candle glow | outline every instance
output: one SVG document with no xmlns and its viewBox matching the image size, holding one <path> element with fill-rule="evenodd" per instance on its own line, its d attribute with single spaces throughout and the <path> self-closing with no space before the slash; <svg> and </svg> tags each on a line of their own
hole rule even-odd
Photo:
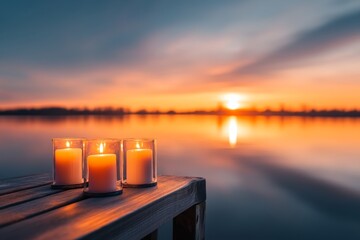
<svg viewBox="0 0 360 240">
<path fill-rule="evenodd" d="M 89 176 L 89 192 L 101 193 L 112 192 L 116 190 L 117 177 L 116 168 L 116 154 L 104 154 L 104 152 L 106 145 L 105 143 L 100 143 L 98 150 L 99 154 L 94 154 L 87 157 Z"/>
<path fill-rule="evenodd" d="M 104 149 L 104 144 L 102 143 L 100 143 L 99 149 L 99 153 L 103 153 Z"/>
<path fill-rule="evenodd" d="M 55 185 L 67 185 L 80 184 L 83 182 L 82 169 L 82 148 L 71 148 L 71 142 L 67 139 L 65 143 L 65 148 L 55 149 L 54 153 L 55 177 Z"/>
<path fill-rule="evenodd" d="M 126 168 L 126 184 L 136 185 L 151 184 L 153 181 L 153 150 L 148 148 L 149 147 L 144 147 L 144 143 L 140 140 L 133 143 L 133 147 L 128 150 L 125 150 Z"/>
</svg>

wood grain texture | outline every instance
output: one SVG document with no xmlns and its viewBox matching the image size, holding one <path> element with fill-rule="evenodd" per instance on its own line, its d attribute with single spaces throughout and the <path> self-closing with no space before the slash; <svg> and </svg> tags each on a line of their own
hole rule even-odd
<svg viewBox="0 0 360 240">
<path fill-rule="evenodd" d="M 206 203 L 205 201 L 201 203 L 196 205 L 196 228 L 195 239 L 200 240 L 204 240 L 205 238 L 205 217 L 206 207 Z"/>
<path fill-rule="evenodd" d="M 61 191 L 62 190 L 55 190 L 50 188 L 50 185 L 47 184 L 47 185 L 36 187 L 31 188 L 6 194 L 0 195 L 0 210 L 9 207 L 16 205 L 22 204 L 23 203 L 50 195 L 55 194 Z"/>
<path fill-rule="evenodd" d="M 0 229 L 5 226 L 18 222 L 22 220 L 30 218 L 44 213 L 70 204 L 84 199 L 83 193 L 83 189 L 77 189 L 62 191 L 50 189 L 50 186 L 44 186 L 55 192 L 55 194 L 25 202 L 24 203 L 8 207 L 0 210 Z"/>
<path fill-rule="evenodd" d="M 205 201 L 195 205 L 189 208 L 174 218 L 173 223 L 173 240 L 181 240 L 185 239 L 190 240 L 201 240 L 205 239 Z"/>
<path fill-rule="evenodd" d="M 35 174 L 37 175 L 32 175 L 21 177 L 12 178 L 4 179 L 0 180 L 0 196 L 3 195 L 35 187 L 46 185 L 50 185 L 52 180 L 51 179 L 50 174 Z"/>
<path fill-rule="evenodd" d="M 73 239 L 77 238 L 88 239 L 140 239 L 146 236 L 155 230 L 164 223 L 170 220 L 193 205 L 204 202 L 206 198 L 206 191 L 205 180 L 202 178 L 169 176 L 159 176 L 157 187 L 140 189 L 124 189 L 123 195 L 103 198 L 88 198 L 22 221 L 7 226 L 0 229 L 0 235 L 4 239 L 21 239 L 25 238 L 48 239 Z M 49 198 L 64 193 L 59 193 L 43 198 L 45 200 Z"/>
</svg>

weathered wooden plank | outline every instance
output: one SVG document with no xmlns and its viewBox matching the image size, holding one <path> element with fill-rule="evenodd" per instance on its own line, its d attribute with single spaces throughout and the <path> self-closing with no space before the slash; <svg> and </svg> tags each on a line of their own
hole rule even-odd
<svg viewBox="0 0 360 240">
<path fill-rule="evenodd" d="M 158 236 L 158 230 L 156 230 L 152 232 L 141 239 L 142 240 L 157 240 Z"/>
<path fill-rule="evenodd" d="M 45 185 L 43 186 L 35 187 L 28 189 L 20 191 L 13 192 L 8 194 L 0 195 L 0 210 L 8 207 L 21 204 L 25 202 L 33 200 L 50 195 L 60 192 L 62 190 L 57 190 L 51 189 L 49 185 Z"/>
<path fill-rule="evenodd" d="M 192 240 L 201 240 L 205 239 L 205 202 L 197 204 L 186 210 L 182 213 L 175 217 L 173 221 L 173 240 L 181 240 L 185 239 Z"/>
<path fill-rule="evenodd" d="M 206 207 L 206 203 L 205 201 L 201 203 L 196 205 L 196 217 L 197 215 L 196 224 L 196 229 L 197 231 L 195 236 L 197 236 L 194 238 L 204 240 L 205 238 L 205 217 Z"/>
<path fill-rule="evenodd" d="M 30 218 L 55 209 L 59 208 L 84 199 L 83 193 L 83 189 L 74 189 L 65 191 L 51 190 L 56 192 L 56 194 L 36 199 L 31 201 L 27 201 L 21 204 L 8 207 L 0 210 L 0 229 L 5 226 L 18 222 L 22 220 Z M 46 187 L 50 189 L 50 186 L 44 186 Z"/>
<path fill-rule="evenodd" d="M 37 175 L 32 175 L 21 177 L 12 178 L 4 179 L 0 180 L 0 196 L 6 194 L 12 193 L 18 191 L 35 187 L 51 184 L 51 179 L 50 174 L 35 174 Z"/>
<path fill-rule="evenodd" d="M 89 198 L 46 213 L 11 225 L 0 229 L 0 235 L 5 239 L 21 239 L 26 238 L 49 239 L 73 239 L 77 238 L 90 239 L 98 238 L 99 239 L 139 239 L 146 236 L 152 232 L 165 222 L 170 220 L 193 205 L 203 202 L 206 198 L 206 193 L 205 180 L 201 178 L 166 176 L 159 176 L 157 187 L 142 189 L 125 189 L 123 195 L 104 198 Z"/>
</svg>

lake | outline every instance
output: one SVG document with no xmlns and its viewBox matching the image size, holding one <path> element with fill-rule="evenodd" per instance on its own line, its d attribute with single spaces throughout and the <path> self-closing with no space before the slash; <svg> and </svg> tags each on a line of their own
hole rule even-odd
<svg viewBox="0 0 360 240">
<path fill-rule="evenodd" d="M 158 146 L 158 174 L 196 176 L 206 177 L 207 184 L 206 239 L 360 239 L 360 119 L 350 118 L 253 117 L 174 115 L 128 115 L 119 117 L 13 117 L 5 116 L 0 118 L 0 178 L 12 177 L 36 173 L 51 172 L 52 166 L 52 146 L 51 139 L 55 137 L 79 137 L 94 138 L 111 137 L 120 138 L 137 137 L 156 138 Z M 159 235 L 164 239 L 169 226 L 165 226 Z"/>
</svg>

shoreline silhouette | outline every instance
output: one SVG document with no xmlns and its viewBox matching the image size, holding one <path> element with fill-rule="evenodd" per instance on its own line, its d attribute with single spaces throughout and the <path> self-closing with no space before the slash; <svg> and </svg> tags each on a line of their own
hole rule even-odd
<svg viewBox="0 0 360 240">
<path fill-rule="evenodd" d="M 170 110 L 166 111 L 142 109 L 134 111 L 127 108 L 115 108 L 109 107 L 89 109 L 84 107 L 83 109 L 77 108 L 53 107 L 42 107 L 38 108 L 24 108 L 6 109 L 0 110 L 0 116 L 12 115 L 15 116 L 61 116 L 84 115 L 157 115 L 227 115 L 250 116 L 284 116 L 315 117 L 360 117 L 360 110 L 355 109 L 353 110 L 331 109 L 330 110 L 324 109 L 312 109 L 307 111 L 277 110 L 268 109 L 264 110 L 248 109 L 243 109 L 231 110 L 220 108 L 219 109 L 206 111 L 207 110 L 180 111 Z"/>
</svg>

